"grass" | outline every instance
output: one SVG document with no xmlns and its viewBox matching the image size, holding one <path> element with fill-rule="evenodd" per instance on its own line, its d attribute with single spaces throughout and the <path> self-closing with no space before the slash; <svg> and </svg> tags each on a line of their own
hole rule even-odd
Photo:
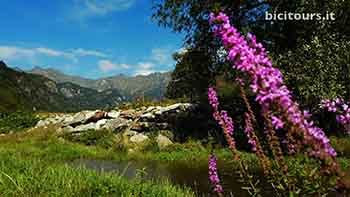
<svg viewBox="0 0 350 197">
<path fill-rule="evenodd" d="M 100 173 L 86 169 L 78 169 L 70 167 L 65 164 L 67 161 L 82 158 L 107 159 L 117 159 L 115 152 L 97 147 L 90 147 L 65 141 L 56 137 L 53 131 L 53 127 L 50 131 L 35 130 L 29 133 L 14 134 L 6 136 L 0 138 L 0 196 L 146 196 L 186 196 L 193 196 L 193 193 L 188 189 L 183 189 L 173 186 L 168 183 L 156 184 L 152 182 L 137 180 L 127 180 L 115 174 L 105 173 Z"/>
<path fill-rule="evenodd" d="M 66 165 L 67 161 L 72 161 L 78 159 L 119 160 L 147 160 L 177 162 L 191 164 L 206 165 L 209 152 L 209 150 L 192 141 L 182 144 L 176 144 L 161 151 L 157 151 L 135 152 L 129 155 L 125 152 L 121 152 L 110 146 L 103 146 L 106 144 L 104 135 L 95 136 L 95 133 L 89 132 L 80 141 L 78 138 L 70 139 L 64 139 L 57 136 L 55 127 L 50 127 L 46 129 L 35 129 L 29 132 L 14 133 L 0 137 L 0 196 L 143 196 L 147 193 L 147 196 L 193 196 L 194 194 L 188 189 L 175 187 L 170 184 L 165 182 L 161 184 L 147 181 L 136 180 L 127 180 L 122 177 L 115 174 L 105 173 L 100 173 L 86 169 L 79 169 L 70 167 Z M 304 156 L 300 155 L 299 156 L 286 158 L 287 164 L 293 173 L 301 173 L 305 166 L 317 166 L 314 160 L 307 160 Z M 237 168 L 237 164 L 231 161 L 231 153 L 225 149 L 216 149 L 215 152 L 219 159 L 219 162 L 223 162 L 232 166 L 233 170 Z M 259 170 L 259 163 L 257 157 L 251 153 L 241 152 L 241 157 L 249 166 L 250 170 Z M 350 157 L 339 157 L 338 160 L 343 170 L 349 169 Z M 349 139 L 338 139 L 343 143 L 347 143 Z M 337 139 L 332 139 L 332 143 L 337 143 Z M 339 151 L 340 145 L 335 147 Z M 111 134 L 105 131 L 106 136 Z M 96 141 L 95 138 L 104 140 Z M 313 187 L 313 182 L 308 183 Z M 91 146 L 86 146 L 87 142 Z"/>
<path fill-rule="evenodd" d="M 5 133 L 22 131 L 24 129 L 33 127 L 40 120 L 35 115 L 29 112 L 23 112 L 20 111 L 16 112 L 8 113 L 0 112 L 0 133 Z"/>
<path fill-rule="evenodd" d="M 6 154 L 1 154 L 2 160 L 0 163 L 1 174 L 0 172 L 0 196 L 16 196 L 20 195 L 27 196 L 146 196 L 190 196 L 193 194 L 188 190 L 177 188 L 167 183 L 161 184 L 154 184 L 151 182 L 146 182 L 139 180 L 126 180 L 120 176 L 108 173 L 100 173 L 82 168 L 77 170 L 66 165 L 56 164 L 50 164 L 45 161 L 37 159 L 25 160 Z"/>
</svg>

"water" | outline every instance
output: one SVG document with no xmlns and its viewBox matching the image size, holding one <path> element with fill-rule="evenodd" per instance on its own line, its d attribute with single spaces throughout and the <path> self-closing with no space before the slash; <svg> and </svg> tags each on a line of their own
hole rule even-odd
<svg viewBox="0 0 350 197">
<path fill-rule="evenodd" d="M 161 183 L 167 181 L 181 187 L 190 187 L 195 192 L 197 196 L 215 196 L 212 192 L 212 188 L 208 180 L 208 166 L 206 162 L 202 162 L 194 161 L 193 163 L 189 162 L 171 162 L 149 161 L 144 161 L 140 160 L 134 161 L 113 161 L 99 160 L 79 159 L 68 163 L 68 165 L 76 167 L 83 167 L 101 172 L 114 172 L 126 178 L 131 179 L 138 177 L 144 180 L 150 180 Z M 218 165 L 219 174 L 222 185 L 225 191 L 225 196 L 231 196 L 246 197 L 250 196 L 248 192 L 240 188 L 244 186 L 240 181 L 239 175 L 236 170 L 232 170 L 232 165 L 228 162 L 219 162 Z M 261 172 L 254 172 L 254 177 L 262 181 L 263 196 L 275 196 L 275 194 Z M 333 192 L 331 192 L 328 196 L 342 197 L 347 195 L 343 195 Z"/>
<path fill-rule="evenodd" d="M 132 179 L 138 177 L 146 180 L 161 181 L 168 181 L 173 184 L 183 187 L 189 187 L 199 196 L 212 196 L 212 189 L 208 179 L 208 168 L 207 164 L 198 162 L 194 163 L 186 162 L 187 163 L 175 162 L 137 161 L 112 161 L 96 160 L 80 159 L 69 163 L 69 165 L 77 167 L 83 167 L 101 172 L 114 172 L 120 174 L 128 179 Z M 226 194 L 225 196 L 239 196 L 241 197 L 250 196 L 247 192 L 241 189 L 243 185 L 239 180 L 239 176 L 236 171 L 232 170 L 230 164 L 226 163 L 218 163 L 219 174 Z M 264 193 L 269 193 L 267 189 Z"/>
</svg>

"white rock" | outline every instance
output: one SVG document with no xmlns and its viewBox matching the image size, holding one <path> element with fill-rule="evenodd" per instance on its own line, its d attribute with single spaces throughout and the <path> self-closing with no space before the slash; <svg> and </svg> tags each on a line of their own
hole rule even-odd
<svg viewBox="0 0 350 197">
<path fill-rule="evenodd" d="M 106 122 L 103 126 L 102 128 L 110 130 L 115 131 L 121 130 L 128 127 L 131 121 L 126 119 L 120 118 L 116 119 L 114 119 L 106 120 Z"/>
<path fill-rule="evenodd" d="M 78 132 L 90 130 L 96 130 L 100 129 L 96 126 L 96 123 L 91 123 L 84 125 L 80 125 L 74 128 L 73 130 L 74 132 Z"/>
<path fill-rule="evenodd" d="M 169 138 L 165 136 L 160 134 L 160 135 L 157 136 L 156 141 L 159 147 L 160 148 L 162 149 L 163 148 L 173 144 L 173 143 Z"/>
<path fill-rule="evenodd" d="M 157 108 L 153 106 L 151 106 L 147 108 L 145 112 L 150 112 L 154 110 L 155 109 Z"/>
<path fill-rule="evenodd" d="M 149 137 L 141 133 L 140 133 L 136 135 L 135 135 L 130 138 L 130 142 L 132 142 L 137 144 L 142 143 L 150 139 L 149 138 Z"/>
<path fill-rule="evenodd" d="M 146 113 L 144 115 L 143 113 L 140 117 L 142 118 L 149 119 L 154 119 L 155 117 L 155 115 L 151 113 Z"/>
<path fill-rule="evenodd" d="M 120 114 L 120 112 L 118 111 L 113 110 L 113 111 L 107 113 L 108 117 L 115 119 L 119 118 Z"/>
<path fill-rule="evenodd" d="M 47 122 L 43 120 L 39 120 L 35 127 L 42 127 L 46 125 L 47 123 Z"/>
<path fill-rule="evenodd" d="M 100 129 L 101 128 L 107 123 L 107 119 L 102 119 L 100 120 L 95 123 L 96 127 L 96 128 Z"/>
</svg>

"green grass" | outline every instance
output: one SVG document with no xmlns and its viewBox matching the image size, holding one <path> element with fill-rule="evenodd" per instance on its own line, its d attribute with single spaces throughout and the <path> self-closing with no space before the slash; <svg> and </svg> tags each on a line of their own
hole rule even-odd
<svg viewBox="0 0 350 197">
<path fill-rule="evenodd" d="M 46 161 L 38 159 L 24 160 L 8 154 L 1 154 L 0 169 L 0 195 L 3 196 L 74 196 L 146 196 L 193 196 L 189 190 L 179 189 L 167 183 L 161 184 L 154 184 L 151 182 L 146 182 L 139 180 L 127 180 L 114 174 L 106 173 L 100 173 L 82 168 L 78 169 L 59 164 L 50 164 Z"/>
<path fill-rule="evenodd" d="M 206 165 L 209 153 L 208 149 L 193 141 L 188 142 L 184 144 L 175 144 L 161 151 L 156 151 L 136 152 L 132 153 L 120 152 L 113 147 L 105 146 L 101 146 L 100 143 L 105 144 L 105 139 L 104 135 L 95 137 L 95 133 L 86 133 L 83 139 L 64 139 L 57 136 L 55 127 L 44 129 L 35 129 L 30 132 L 15 133 L 0 137 L 0 196 L 133 196 L 144 196 L 147 192 L 147 196 L 194 196 L 189 189 L 181 189 L 168 183 L 161 184 L 147 181 L 135 180 L 127 180 L 115 174 L 104 173 L 100 173 L 86 169 L 78 169 L 67 166 L 66 162 L 78 159 L 116 160 L 151 160 L 160 161 L 181 162 L 191 164 Z M 300 155 L 295 157 L 286 157 L 287 164 L 292 173 L 298 176 L 306 166 L 312 168 L 318 165 L 316 161 L 311 159 L 306 159 L 304 156 Z M 224 162 L 232 167 L 233 170 L 237 169 L 237 163 L 231 160 L 232 156 L 230 152 L 226 149 L 216 149 L 214 151 L 218 157 L 220 162 Z M 256 171 L 260 169 L 258 160 L 255 154 L 250 153 L 240 152 L 242 158 L 248 165 L 250 170 Z M 350 157 L 339 157 L 338 161 L 342 169 L 349 169 Z M 95 138 L 104 140 L 95 142 Z M 310 182 L 310 187 L 314 185 L 314 182 Z M 87 141 L 90 146 L 85 146 Z M 332 139 L 332 143 L 335 143 L 335 139 Z M 109 136 L 108 131 L 105 135 Z"/>
<path fill-rule="evenodd" d="M 14 132 L 22 131 L 23 129 L 30 128 L 36 125 L 36 123 L 40 120 L 33 113 L 29 112 L 23 112 L 19 111 L 17 112 L 7 112 L 9 113 L 0 112 L 0 133 L 7 133 L 11 131 Z"/>
<path fill-rule="evenodd" d="M 127 180 L 116 174 L 104 173 L 100 173 L 83 168 L 79 169 L 70 167 L 65 164 L 67 161 L 79 158 L 110 159 L 118 159 L 115 152 L 97 147 L 90 147 L 65 141 L 56 137 L 53 132 L 39 130 L 35 130 L 31 133 L 13 134 L 0 138 L 0 196 L 146 196 L 186 196 L 193 196 L 194 194 L 188 189 L 181 189 L 165 182 L 161 184 L 147 181 L 136 180 Z"/>
</svg>

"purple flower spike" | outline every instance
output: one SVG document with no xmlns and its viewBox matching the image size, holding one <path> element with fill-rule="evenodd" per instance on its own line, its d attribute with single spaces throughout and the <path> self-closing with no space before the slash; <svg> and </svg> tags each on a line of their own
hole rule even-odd
<svg viewBox="0 0 350 197">
<path fill-rule="evenodd" d="M 235 69 L 247 74 L 250 78 L 251 83 L 249 85 L 254 93 L 256 93 L 256 100 L 261 106 L 263 111 L 268 112 L 277 107 L 279 113 L 284 113 L 278 115 L 285 118 L 287 122 L 291 124 L 302 132 L 304 136 L 308 136 L 308 143 L 317 144 L 315 147 L 321 147 L 321 150 L 313 150 L 310 154 L 321 157 L 323 153 L 331 157 L 335 157 L 336 153 L 330 144 L 328 139 L 321 129 L 313 125 L 299 108 L 298 104 L 292 100 L 291 94 L 287 87 L 284 85 L 282 73 L 276 68 L 272 67 L 272 62 L 269 58 L 266 50 L 261 43 L 258 43 L 255 36 L 251 34 L 248 34 L 246 39 L 240 34 L 236 28 L 230 25 L 229 17 L 221 12 L 218 15 L 210 14 L 210 18 L 209 22 L 212 24 L 215 35 L 220 38 L 228 54 L 227 58 L 233 63 L 232 67 Z M 342 99 L 338 99 L 333 102 L 326 104 L 330 111 L 335 111 L 334 105 L 342 103 Z M 271 117 L 275 127 L 280 128 L 284 126 L 282 121 L 276 117 Z M 339 120 L 344 121 L 350 120 L 350 112 L 347 120 L 347 116 L 338 117 Z"/>
<path fill-rule="evenodd" d="M 217 160 L 215 156 L 216 155 L 211 154 L 209 157 L 209 163 L 208 161 L 209 171 L 209 178 L 210 182 L 214 187 L 214 191 L 219 194 L 221 194 L 223 193 L 223 189 L 221 185 L 220 184 L 220 180 L 218 176 L 217 169 Z"/>
</svg>

